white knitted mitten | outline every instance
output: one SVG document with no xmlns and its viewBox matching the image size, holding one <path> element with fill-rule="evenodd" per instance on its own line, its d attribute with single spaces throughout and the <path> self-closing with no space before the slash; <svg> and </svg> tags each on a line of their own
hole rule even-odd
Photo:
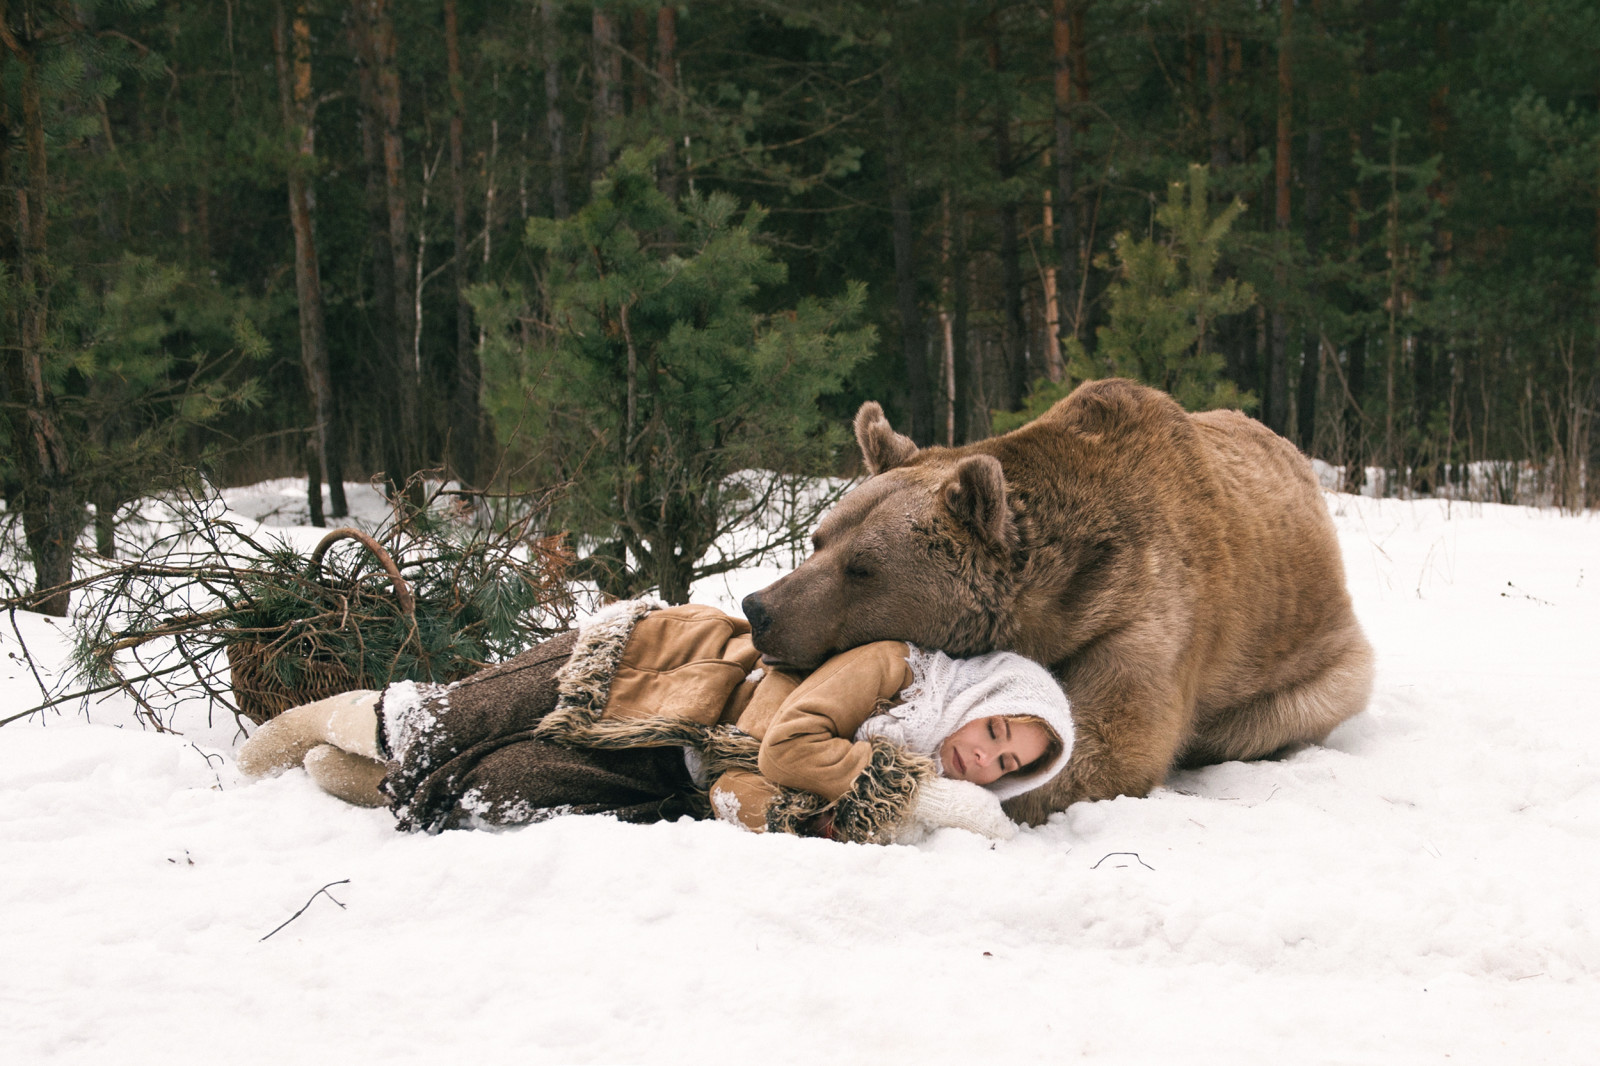
<svg viewBox="0 0 1600 1066">
<path fill-rule="evenodd" d="M 909 829 L 960 828 L 995 839 L 1009 840 L 1016 836 L 1019 828 L 1005 814 L 996 795 L 978 784 L 940 777 L 923 783 L 918 791 Z"/>
</svg>

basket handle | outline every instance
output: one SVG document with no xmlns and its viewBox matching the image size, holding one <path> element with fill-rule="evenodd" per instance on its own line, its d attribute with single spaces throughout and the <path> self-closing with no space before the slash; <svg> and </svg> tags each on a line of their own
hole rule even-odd
<svg viewBox="0 0 1600 1066">
<path fill-rule="evenodd" d="M 403 615 L 414 620 L 415 599 L 412 592 L 393 559 L 380 543 L 363 531 L 352 527 L 343 527 L 328 532 L 316 546 L 311 556 L 310 565 L 313 572 L 319 571 L 323 557 L 332 545 L 342 539 L 355 539 L 370 551 L 390 576 L 393 590 Z"/>
</svg>

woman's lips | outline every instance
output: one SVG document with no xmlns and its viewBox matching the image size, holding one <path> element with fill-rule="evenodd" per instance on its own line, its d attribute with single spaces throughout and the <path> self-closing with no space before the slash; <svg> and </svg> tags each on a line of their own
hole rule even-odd
<svg viewBox="0 0 1600 1066">
<path fill-rule="evenodd" d="M 952 748 L 951 755 L 957 771 L 957 777 L 964 779 L 966 776 L 966 768 L 964 760 L 956 749 Z"/>
</svg>

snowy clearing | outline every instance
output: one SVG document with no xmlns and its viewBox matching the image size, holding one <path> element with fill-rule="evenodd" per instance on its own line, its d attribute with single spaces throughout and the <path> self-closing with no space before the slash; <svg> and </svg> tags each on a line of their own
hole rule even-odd
<svg viewBox="0 0 1600 1066">
<path fill-rule="evenodd" d="M 565 818 L 513 831 L 402 836 L 386 812 L 350 808 L 318 791 L 300 771 L 252 784 L 235 771 L 233 722 L 180 721 L 181 737 L 140 730 L 122 702 L 0 729 L 0 1060 L 10 1063 L 505 1062 L 690 1062 L 736 1047 L 762 1061 L 1527 1063 L 1592 1061 L 1600 1036 L 1600 715 L 1594 642 L 1600 631 L 1600 529 L 1594 519 L 1519 507 L 1331 496 L 1358 613 L 1380 657 L 1372 708 L 1336 731 L 1328 744 L 1284 759 L 1182 772 L 1151 797 L 1080 805 L 1005 844 L 947 829 L 914 848 L 750 836 L 719 822 L 633 827 L 598 818 Z M 4 625 L 0 717 L 38 702 L 36 686 Z M 694 598 L 726 608 L 782 572 L 773 566 L 703 582 Z M 230 497 L 240 511 L 261 517 L 299 487 L 268 484 Z M 34 654 L 62 654 L 55 622 L 16 616 Z"/>
</svg>

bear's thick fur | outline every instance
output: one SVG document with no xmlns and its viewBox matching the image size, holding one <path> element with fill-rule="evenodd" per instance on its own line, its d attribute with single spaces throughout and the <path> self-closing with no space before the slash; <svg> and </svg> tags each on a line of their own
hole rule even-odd
<svg viewBox="0 0 1600 1066">
<path fill-rule="evenodd" d="M 1012 815 L 1034 823 L 1078 800 L 1145 795 L 1176 766 L 1262 757 L 1294 745 L 1321 741 L 1335 725 L 1364 709 L 1371 687 L 1374 657 L 1352 611 L 1332 519 L 1305 457 L 1292 444 L 1237 411 L 1186 414 L 1168 395 L 1124 379 L 1087 382 L 1034 422 L 1005 435 L 958 448 L 925 448 L 894 432 L 876 403 L 864 404 L 854 426 L 870 478 L 847 495 L 816 529 L 813 554 L 795 571 L 744 600 L 758 646 L 771 660 L 809 668 L 836 651 L 875 640 L 900 639 L 966 656 L 996 649 L 1014 649 L 1052 667 L 1072 701 L 1076 735 L 1070 766 L 1053 782 L 1007 804 Z"/>
</svg>

